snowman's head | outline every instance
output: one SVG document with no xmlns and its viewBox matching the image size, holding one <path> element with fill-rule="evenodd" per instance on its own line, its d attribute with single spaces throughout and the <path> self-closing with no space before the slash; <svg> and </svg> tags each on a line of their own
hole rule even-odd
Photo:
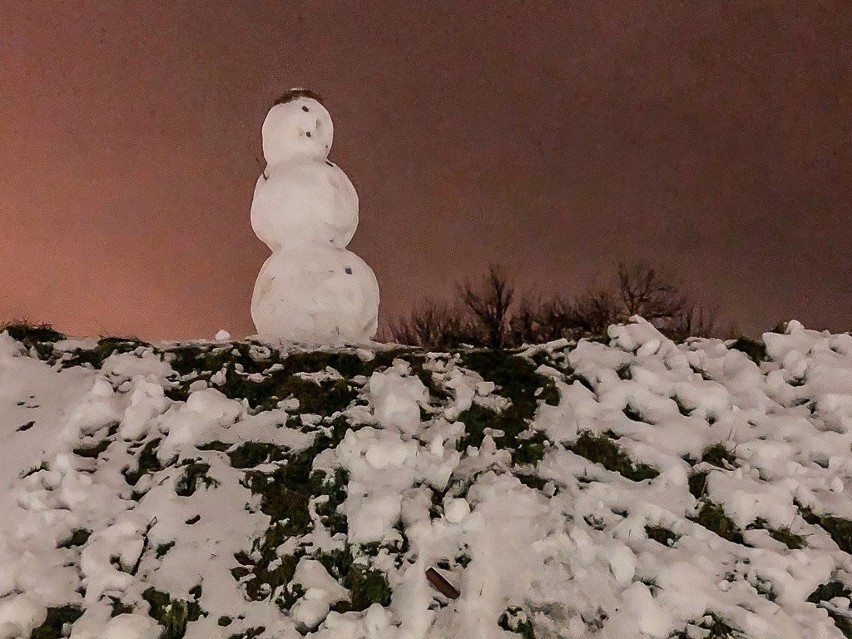
<svg viewBox="0 0 852 639">
<path fill-rule="evenodd" d="M 328 154 L 333 140 L 333 125 L 330 115 L 323 105 L 320 96 L 306 89 L 292 89 L 278 99 L 267 115 L 262 127 L 263 151 L 268 164 L 273 164 L 299 156 L 314 157 L 324 159 Z"/>
</svg>

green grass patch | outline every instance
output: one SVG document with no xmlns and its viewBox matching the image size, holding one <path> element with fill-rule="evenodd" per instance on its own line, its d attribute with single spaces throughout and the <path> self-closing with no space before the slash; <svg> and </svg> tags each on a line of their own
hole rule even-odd
<svg viewBox="0 0 852 639">
<path fill-rule="evenodd" d="M 160 559 L 166 555 L 175 545 L 176 541 L 171 541 L 163 544 L 158 544 L 155 550 L 155 555 L 157 559 Z"/>
<path fill-rule="evenodd" d="M 701 460 L 719 468 L 726 469 L 736 467 L 736 458 L 732 451 L 730 451 L 724 443 L 719 442 L 706 447 L 702 454 Z"/>
<path fill-rule="evenodd" d="M 689 519 L 699 524 L 723 538 L 729 541 L 740 544 L 745 544 L 742 532 L 730 518 L 725 513 L 721 505 L 715 503 L 708 499 L 704 499 L 698 514 Z"/>
<path fill-rule="evenodd" d="M 632 421 L 643 423 L 647 423 L 647 420 L 643 416 L 641 412 L 632 406 L 629 402 L 622 411 L 625 416 Z"/>
<path fill-rule="evenodd" d="M 550 405 L 558 405 L 559 393 L 552 379 L 535 372 L 536 366 L 527 360 L 510 352 L 495 350 L 471 350 L 463 353 L 461 365 L 479 373 L 485 380 L 494 382 L 500 395 L 511 400 L 510 406 L 498 412 L 474 403 L 470 408 L 459 415 L 458 420 L 465 424 L 465 432 L 456 445 L 457 450 L 464 451 L 470 446 L 481 447 L 487 427 L 504 433 L 493 437 L 498 447 L 510 450 L 514 465 L 536 465 L 542 458 L 545 452 L 545 436 L 529 429 L 540 401 Z"/>
<path fill-rule="evenodd" d="M 312 498 L 327 495 L 329 500 L 324 504 L 317 504 L 317 513 L 325 525 L 333 532 L 345 531 L 345 516 L 337 512 L 337 506 L 345 500 L 345 488 L 348 478 L 343 470 L 330 476 L 322 472 L 312 472 L 313 461 L 321 451 L 338 445 L 349 426 L 342 416 L 320 431 L 311 446 L 299 452 L 287 452 L 282 462 L 271 472 L 248 470 L 240 482 L 259 498 L 259 509 L 271 519 L 270 525 L 261 537 L 254 540 L 251 549 L 261 556 L 256 561 L 244 552 L 234 556 L 241 565 L 232 570 L 232 575 L 241 582 L 248 597 L 253 600 L 265 599 L 275 592 L 283 593 L 275 603 L 287 610 L 293 603 L 293 591 L 286 590 L 295 572 L 297 557 L 290 556 L 279 558 L 276 550 L 289 538 L 306 534 L 312 527 L 309 505 Z"/>
<path fill-rule="evenodd" d="M 265 626 L 258 626 L 247 629 L 243 632 L 229 635 L 228 639 L 255 639 L 261 635 L 266 630 Z"/>
<path fill-rule="evenodd" d="M 68 604 L 60 607 L 48 607 L 45 621 L 38 627 L 33 630 L 30 639 L 59 639 L 67 635 L 63 631 L 64 624 L 72 624 L 82 616 L 83 612 L 81 608 L 77 606 Z"/>
<path fill-rule="evenodd" d="M 507 631 L 518 635 L 523 639 L 535 639 L 535 634 L 532 622 L 527 613 L 520 606 L 509 606 L 501 615 L 498 621 L 498 625 L 503 629 Z"/>
<path fill-rule="evenodd" d="M 73 453 L 79 457 L 90 458 L 97 458 L 101 454 L 106 451 L 112 442 L 110 439 L 104 439 L 93 445 L 87 446 L 80 446 L 73 449 Z"/>
<path fill-rule="evenodd" d="M 789 549 L 793 550 L 802 549 L 805 545 L 805 541 L 804 537 L 793 532 L 788 528 L 775 529 L 770 527 L 764 518 L 757 518 L 754 522 L 748 525 L 746 529 L 757 529 L 766 530 L 772 538 L 786 545 Z"/>
<path fill-rule="evenodd" d="M 206 463 L 195 460 L 188 460 L 183 462 L 184 472 L 177 481 L 175 491 L 178 496 L 187 497 L 195 493 L 200 482 L 207 488 L 219 486 L 220 482 L 207 474 L 210 469 L 210 465 Z"/>
<path fill-rule="evenodd" d="M 843 584 L 835 581 L 820 585 L 807 599 L 808 602 L 819 605 L 836 597 L 844 597 L 848 598 L 852 595 L 852 591 Z M 852 619 L 837 612 L 829 608 L 823 606 L 836 625 L 846 638 L 852 638 Z"/>
<path fill-rule="evenodd" d="M 654 467 L 641 463 L 634 463 L 618 444 L 606 435 L 595 435 L 585 430 L 574 443 L 567 446 L 568 450 L 593 462 L 600 464 L 609 471 L 617 472 L 628 479 L 636 482 L 656 478 L 660 474 Z"/>
<path fill-rule="evenodd" d="M 54 342 L 66 339 L 65 335 L 55 330 L 48 324 L 33 325 L 26 322 L 14 322 L 1 326 L 0 333 L 7 331 L 9 336 L 23 344 L 29 352 L 34 352 L 40 360 L 49 360 L 54 354 Z"/>
<path fill-rule="evenodd" d="M 69 548 L 82 546 L 86 543 L 91 535 L 91 531 L 84 529 L 75 529 L 69 538 L 61 542 L 58 547 L 61 548 Z"/>
<path fill-rule="evenodd" d="M 365 610 L 375 603 L 385 606 L 389 605 L 392 592 L 386 577 L 381 571 L 353 563 L 342 579 L 343 586 L 350 590 L 350 601 L 339 602 L 332 607 L 335 612 L 361 611 Z"/>
<path fill-rule="evenodd" d="M 68 368 L 74 366 L 88 365 L 96 370 L 100 369 L 107 358 L 116 353 L 126 353 L 135 351 L 138 347 L 151 347 L 149 343 L 134 337 L 127 338 L 113 337 L 102 337 L 93 349 L 74 349 L 70 358 L 62 362 L 62 368 Z"/>
<path fill-rule="evenodd" d="M 814 525 L 818 525 L 825 529 L 841 550 L 847 553 L 852 553 L 852 523 L 848 520 L 830 515 L 824 514 L 816 514 L 809 508 L 797 504 L 804 520 L 808 523 Z"/>
<path fill-rule="evenodd" d="M 264 376 L 262 381 L 254 381 L 239 373 L 231 362 L 226 369 L 224 384 L 216 387 L 226 396 L 233 399 L 246 399 L 251 408 L 258 410 L 269 410 L 275 408 L 279 401 L 291 397 L 298 399 L 301 412 L 327 416 L 344 409 L 357 397 L 357 390 L 350 387 L 347 379 L 325 380 L 319 383 L 303 379 L 284 370 L 277 370 Z"/>
<path fill-rule="evenodd" d="M 111 603 L 111 611 L 110 616 L 113 618 L 121 614 L 128 614 L 134 612 L 134 607 L 121 601 L 120 597 L 107 596 Z"/>
<path fill-rule="evenodd" d="M 157 621 L 163 628 L 159 639 L 182 639 L 186 632 L 186 628 L 189 622 L 197 621 L 204 613 L 197 601 L 172 599 L 168 593 L 156 590 L 154 587 L 150 587 L 142 593 L 142 597 L 149 605 L 149 615 Z"/>
<path fill-rule="evenodd" d="M 218 441 L 213 441 L 203 444 L 197 445 L 196 448 L 200 451 L 213 451 L 224 452 L 230 449 L 234 445 L 227 443 L 223 442 L 216 440 Z"/>
<path fill-rule="evenodd" d="M 690 408 L 684 404 L 678 395 L 674 395 L 670 397 L 675 403 L 677 407 L 679 412 L 684 416 L 690 416 L 694 412 L 695 408 Z"/>
<path fill-rule="evenodd" d="M 688 479 L 688 489 L 691 495 L 696 499 L 700 499 L 704 496 L 706 489 L 707 479 L 710 474 L 706 471 L 698 471 L 691 474 Z"/>
<path fill-rule="evenodd" d="M 690 639 L 693 637 L 700 636 L 704 639 L 746 639 L 743 634 L 728 624 L 714 613 L 708 612 L 703 620 L 699 622 L 694 622 L 688 625 L 700 629 L 700 634 L 694 634 L 685 629 L 672 636 L 673 639 Z"/>
<path fill-rule="evenodd" d="M 135 470 L 131 470 L 127 468 L 122 471 L 123 476 L 129 485 L 135 486 L 143 475 L 161 471 L 162 467 L 156 455 L 156 450 L 161 440 L 159 437 L 148 442 L 143 448 L 138 457 Z"/>
<path fill-rule="evenodd" d="M 646 526 L 644 527 L 647 537 L 665 546 L 670 547 L 674 545 L 679 540 L 681 536 L 666 528 L 661 526 Z"/>
<path fill-rule="evenodd" d="M 286 458 L 289 448 L 265 442 L 256 442 L 250 441 L 242 444 L 228 454 L 232 467 L 240 469 L 252 468 L 261 464 L 282 460 Z"/>
</svg>

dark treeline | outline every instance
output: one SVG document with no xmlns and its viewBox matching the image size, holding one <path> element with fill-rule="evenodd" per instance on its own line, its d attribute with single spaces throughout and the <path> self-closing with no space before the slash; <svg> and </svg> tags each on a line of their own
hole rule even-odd
<svg viewBox="0 0 852 639">
<path fill-rule="evenodd" d="M 500 266 L 492 265 L 479 281 L 468 280 L 457 285 L 455 298 L 450 302 L 439 302 L 428 298 L 406 316 L 390 322 L 389 333 L 393 341 L 437 350 L 454 348 L 464 344 L 494 348 L 511 348 L 527 343 L 539 343 L 562 338 L 572 339 L 605 337 L 608 325 L 628 321 L 630 316 L 639 315 L 651 322 L 665 335 L 678 342 L 691 336 L 705 337 L 716 334 L 716 313 L 696 304 L 662 271 L 644 264 L 628 265 L 618 265 L 616 276 L 610 286 L 586 290 L 572 297 L 555 296 L 545 299 L 528 295 L 519 296 L 511 279 Z"/>
</svg>

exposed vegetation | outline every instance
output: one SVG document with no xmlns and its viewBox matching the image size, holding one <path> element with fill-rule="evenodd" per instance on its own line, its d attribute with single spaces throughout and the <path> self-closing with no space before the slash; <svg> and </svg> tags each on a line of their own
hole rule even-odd
<svg viewBox="0 0 852 639">
<path fill-rule="evenodd" d="M 842 614 L 832 607 L 826 606 L 822 604 L 838 597 L 850 598 L 852 591 L 842 583 L 837 581 L 833 581 L 820 585 L 807 599 L 808 602 L 819 605 L 825 609 L 834 622 L 836 626 L 843 634 L 846 638 L 852 638 L 852 617 Z"/>
<path fill-rule="evenodd" d="M 621 448 L 618 444 L 605 434 L 597 435 L 584 431 L 574 443 L 567 446 L 569 450 L 595 463 L 599 463 L 608 470 L 616 472 L 633 481 L 640 481 L 656 478 L 660 474 L 655 467 L 641 463 L 635 463 Z"/>
<path fill-rule="evenodd" d="M 157 621 L 163 628 L 159 639 L 182 639 L 186 632 L 186 628 L 188 623 L 199 619 L 204 613 L 197 601 L 173 599 L 169 594 L 150 587 L 143 592 L 142 597 L 149 605 L 149 615 Z"/>
<path fill-rule="evenodd" d="M 814 513 L 810 508 L 799 505 L 800 512 L 804 520 L 808 523 L 814 525 L 818 525 L 825 529 L 841 550 L 848 553 L 852 552 L 852 521 L 831 515 Z"/>
<path fill-rule="evenodd" d="M 665 546 L 673 546 L 681 536 L 666 528 L 661 526 L 648 526 L 646 525 L 644 529 L 649 538 Z"/>
<path fill-rule="evenodd" d="M 708 499 L 703 499 L 699 511 L 696 516 L 689 518 L 723 538 L 729 541 L 740 544 L 745 544 L 742 532 L 730 518 L 725 513 L 722 507 Z"/>
<path fill-rule="evenodd" d="M 510 606 L 504 612 L 498 621 L 499 626 L 505 630 L 517 634 L 523 639 L 535 639 L 535 634 L 533 625 L 527 613 L 520 606 Z"/>
<path fill-rule="evenodd" d="M 30 639 L 59 639 L 67 635 L 63 631 L 64 624 L 72 624 L 84 613 L 80 607 L 71 604 L 59 607 L 49 607 L 47 610 L 47 616 L 45 620 L 39 627 L 35 628 L 30 636 Z"/>
</svg>

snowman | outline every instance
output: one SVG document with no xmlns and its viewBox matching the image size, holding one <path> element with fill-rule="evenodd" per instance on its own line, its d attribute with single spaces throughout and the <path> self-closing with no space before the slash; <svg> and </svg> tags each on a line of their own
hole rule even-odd
<svg viewBox="0 0 852 639">
<path fill-rule="evenodd" d="M 251 212 L 252 229 L 273 252 L 263 265 L 256 281 L 251 304 L 251 313 L 259 338 L 274 343 L 297 342 L 316 345 L 366 344 L 377 331 L 379 291 L 374 273 L 366 263 L 346 248 L 358 225 L 358 196 L 346 174 L 327 158 L 333 140 L 333 123 L 319 96 L 305 89 L 291 89 L 277 101 L 267 115 L 262 127 L 263 151 L 268 165 L 256 183 Z"/>
</svg>

